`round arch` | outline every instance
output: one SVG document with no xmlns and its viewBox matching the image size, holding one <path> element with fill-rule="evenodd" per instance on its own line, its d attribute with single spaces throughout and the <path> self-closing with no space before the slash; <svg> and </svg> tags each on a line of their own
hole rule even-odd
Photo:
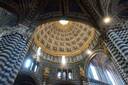
<svg viewBox="0 0 128 85">
<path fill-rule="evenodd" d="M 85 73 L 86 76 L 89 81 L 91 80 L 95 80 L 99 82 L 108 84 L 117 85 L 123 85 L 124 83 L 124 82 L 120 74 L 116 68 L 113 62 L 109 57 L 110 56 L 101 50 L 97 50 L 99 51 L 96 51 L 92 54 L 90 59 L 86 66 Z"/>
<path fill-rule="evenodd" d="M 103 52 L 102 49 L 97 50 L 93 51 L 94 52 L 90 55 L 89 56 L 85 63 L 84 67 L 85 71 L 85 76 L 87 76 L 87 68 L 88 68 L 91 61 L 92 60 L 94 59 L 96 55 L 100 52 Z"/>
</svg>

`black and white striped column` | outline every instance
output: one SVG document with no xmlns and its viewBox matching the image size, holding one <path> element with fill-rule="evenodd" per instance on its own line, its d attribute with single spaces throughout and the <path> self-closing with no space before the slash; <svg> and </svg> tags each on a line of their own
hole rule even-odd
<svg viewBox="0 0 128 85">
<path fill-rule="evenodd" d="M 128 46 L 120 37 L 122 36 L 119 36 L 118 32 L 117 34 L 117 29 L 116 31 L 112 30 L 107 33 L 108 39 L 107 44 L 111 54 L 112 55 L 117 67 L 118 67 L 118 69 L 126 83 L 128 83 Z"/>
<path fill-rule="evenodd" d="M 0 41 L 0 85 L 13 85 L 14 82 L 19 70 L 20 70 L 21 65 L 24 59 L 27 49 L 28 49 L 26 40 L 21 34 L 17 33 L 13 33 L 8 35 L 2 36 L 2 39 Z"/>
</svg>

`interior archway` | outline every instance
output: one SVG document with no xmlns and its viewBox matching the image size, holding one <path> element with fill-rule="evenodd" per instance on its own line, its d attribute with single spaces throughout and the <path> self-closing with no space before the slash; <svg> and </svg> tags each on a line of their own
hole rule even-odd
<svg viewBox="0 0 128 85">
<path fill-rule="evenodd" d="M 98 81 L 100 85 L 100 83 L 102 84 L 119 85 L 123 84 L 122 85 L 124 84 L 124 82 L 118 71 L 117 71 L 115 66 L 111 59 L 110 59 L 108 54 L 107 56 L 104 52 L 100 52 L 100 51 L 96 53 L 91 60 L 88 65 L 87 71 L 86 75 L 87 73 L 88 79 L 89 81 L 93 81 L 93 83 L 97 81 L 97 83 Z M 90 85 L 92 85 L 92 82 L 90 82 Z"/>
</svg>

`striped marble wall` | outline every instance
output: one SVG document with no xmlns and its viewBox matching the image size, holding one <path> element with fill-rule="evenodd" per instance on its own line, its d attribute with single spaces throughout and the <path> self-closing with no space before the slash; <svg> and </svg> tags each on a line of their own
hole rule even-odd
<svg viewBox="0 0 128 85">
<path fill-rule="evenodd" d="M 13 85 L 15 79 L 17 75 L 25 56 L 28 49 L 28 45 L 27 47 L 28 43 L 27 44 L 26 40 L 21 34 L 17 33 L 13 33 L 6 35 L 2 36 L 1 40 L 0 41 L 0 85 Z"/>
<path fill-rule="evenodd" d="M 116 28 L 116 30 L 112 30 L 107 33 L 108 39 L 107 44 L 111 54 L 113 57 L 113 59 L 120 73 L 124 79 L 127 84 L 128 82 L 128 44 L 127 43 L 128 39 L 127 41 L 128 36 L 127 38 L 128 29 L 117 30 Z"/>
</svg>

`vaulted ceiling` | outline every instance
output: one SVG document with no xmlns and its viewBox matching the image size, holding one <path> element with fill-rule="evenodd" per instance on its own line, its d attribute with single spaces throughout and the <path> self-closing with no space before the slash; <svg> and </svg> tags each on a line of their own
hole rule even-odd
<svg viewBox="0 0 128 85">
<path fill-rule="evenodd" d="M 47 20 L 52 18 L 53 19 L 58 19 L 62 18 L 75 19 L 82 20 L 98 28 L 99 28 L 99 24 L 103 17 L 107 15 L 112 15 L 117 13 L 115 12 L 121 11 L 125 9 L 126 11 L 126 7 L 124 8 L 122 4 L 122 3 L 126 5 L 128 4 L 124 3 L 128 1 L 126 0 L 0 0 L 0 6 L 13 12 L 16 13 L 19 19 L 19 22 L 23 22 L 23 21 L 28 24 L 33 23 L 39 23 L 43 21 L 43 20 Z M 120 6 L 120 10 L 116 10 L 118 9 L 118 6 Z M 124 14 L 120 13 L 123 15 L 126 15 Z"/>
</svg>

